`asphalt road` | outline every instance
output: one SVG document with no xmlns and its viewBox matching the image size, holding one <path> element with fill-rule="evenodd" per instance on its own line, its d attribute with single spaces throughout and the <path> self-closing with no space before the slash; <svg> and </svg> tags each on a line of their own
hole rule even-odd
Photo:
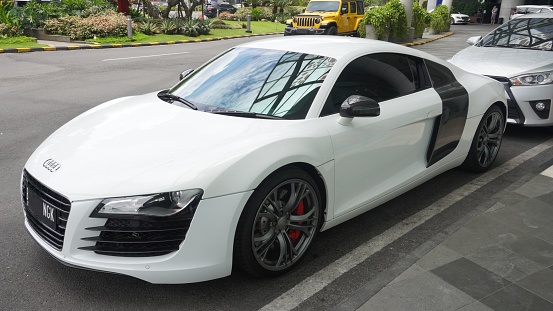
<svg viewBox="0 0 553 311">
<path fill-rule="evenodd" d="M 0 55 L 0 203 L 0 260 L 2 267 L 0 274 L 0 309 L 5 310 L 203 310 L 246 310 L 271 309 L 328 310 L 340 303 L 370 279 L 392 266 L 395 261 L 408 253 L 523 176 L 536 173 L 553 163 L 553 151 L 548 150 L 525 162 L 465 197 L 451 202 L 451 206 L 401 237 L 392 241 L 376 253 L 335 277 L 325 274 L 331 265 L 377 236 L 382 236 L 397 224 L 429 206 L 458 188 L 470 183 L 478 176 L 458 170 L 452 170 L 373 210 L 319 235 L 307 257 L 294 272 L 276 279 L 256 279 L 237 271 L 231 277 L 195 284 L 173 285 L 153 285 L 128 277 L 81 270 L 64 266 L 45 253 L 25 232 L 19 196 L 19 180 L 23 165 L 32 152 L 51 132 L 82 112 L 112 98 L 154 91 L 169 87 L 176 83 L 180 72 L 188 68 L 194 68 L 228 47 L 257 38 L 248 38 L 212 42 L 135 48 L 7 54 Z M 521 153 L 552 138 L 552 134 L 542 129 L 509 127 L 499 156 L 494 166 L 498 168 Z M 455 35 L 416 48 L 446 59 L 466 46 L 466 38 L 473 35 L 482 35 L 493 29 L 488 25 L 452 26 Z M 275 307 L 280 295 L 300 300 L 285 307 Z M 310 290 L 316 286 L 303 280 L 331 280 L 319 290 Z"/>
</svg>

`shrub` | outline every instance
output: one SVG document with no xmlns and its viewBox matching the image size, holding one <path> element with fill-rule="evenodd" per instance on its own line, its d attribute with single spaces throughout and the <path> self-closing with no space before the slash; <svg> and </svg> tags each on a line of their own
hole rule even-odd
<svg viewBox="0 0 553 311">
<path fill-rule="evenodd" d="M 161 33 L 168 34 L 174 34 L 178 33 L 180 27 L 180 23 L 175 19 L 172 18 L 168 19 L 164 19 L 161 23 L 159 28 L 161 32 Z"/>
<path fill-rule="evenodd" d="M 45 22 L 44 28 L 50 33 L 69 36 L 73 39 L 86 39 L 96 37 L 108 37 L 127 36 L 127 21 L 125 16 L 112 11 L 108 11 L 99 15 L 95 15 L 84 18 L 73 16 L 69 16 L 57 19 L 52 19 Z"/>
<path fill-rule="evenodd" d="M 268 20 L 274 20 L 273 17 L 272 9 L 265 7 L 260 7 L 254 8 L 245 7 L 238 9 L 236 13 L 234 14 L 242 21 L 248 20 L 247 19 L 247 14 L 251 12 L 251 20 L 253 21 L 257 21 L 265 19 Z"/>
<path fill-rule="evenodd" d="M 20 30 L 17 26 L 12 26 L 5 24 L 0 24 L 0 38 L 13 37 L 19 36 L 22 34 Z"/>
<path fill-rule="evenodd" d="M 416 37 L 420 37 L 423 33 L 426 27 L 428 27 L 430 23 L 431 18 L 430 13 L 427 12 L 423 7 L 418 4 L 418 2 L 415 2 L 413 7 L 412 24 L 413 28 L 414 26 L 414 36 Z"/>
<path fill-rule="evenodd" d="M 407 26 L 407 19 L 406 15 L 405 6 L 398 0 L 389 0 L 385 5 L 390 23 L 390 36 L 398 39 L 402 39 L 406 37 L 408 31 Z"/>
<path fill-rule="evenodd" d="M 372 9 L 366 12 L 362 20 L 363 24 L 363 27 L 359 26 L 359 28 L 363 28 L 360 33 L 364 38 L 365 25 L 372 25 L 375 29 L 375 31 L 378 36 L 382 36 L 384 33 L 389 32 L 391 25 L 388 17 L 387 10 L 384 6 L 380 6 Z"/>
<path fill-rule="evenodd" d="M 137 24 L 137 31 L 138 31 L 146 35 L 151 35 L 157 33 L 159 33 L 159 27 L 155 21 L 150 19 L 147 19 L 143 22 L 141 22 Z"/>
<path fill-rule="evenodd" d="M 234 21 L 238 20 L 238 16 L 229 12 L 226 12 L 226 11 L 219 14 L 219 18 L 222 20 L 230 20 Z"/>
<path fill-rule="evenodd" d="M 448 7 L 444 5 L 438 5 L 430 15 L 431 15 L 430 20 L 430 27 L 436 31 L 437 32 L 441 32 L 446 30 L 449 28 L 450 20 L 450 15 Z"/>
</svg>

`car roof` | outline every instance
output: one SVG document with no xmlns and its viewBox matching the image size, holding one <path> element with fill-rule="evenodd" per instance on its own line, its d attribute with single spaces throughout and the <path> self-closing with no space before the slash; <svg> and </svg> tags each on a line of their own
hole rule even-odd
<svg viewBox="0 0 553 311">
<path fill-rule="evenodd" d="M 400 45 L 382 41 L 361 38 L 337 36 L 285 36 L 255 41 L 240 45 L 242 47 L 246 47 L 267 49 L 287 51 L 331 57 L 337 59 L 350 54 L 365 54 L 368 52 L 376 52 L 385 51 L 402 53 L 421 56 L 418 51 Z"/>
<path fill-rule="evenodd" d="M 515 7 L 519 8 L 549 8 L 553 7 L 553 5 L 519 5 Z"/>
<path fill-rule="evenodd" d="M 553 12 L 551 11 L 547 11 L 545 12 L 535 13 L 529 14 L 525 14 L 518 17 L 517 18 L 517 19 L 524 18 L 553 18 Z"/>
</svg>

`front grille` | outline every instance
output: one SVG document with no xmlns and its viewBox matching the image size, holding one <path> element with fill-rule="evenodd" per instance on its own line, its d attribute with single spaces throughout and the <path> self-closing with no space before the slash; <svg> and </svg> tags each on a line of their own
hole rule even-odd
<svg viewBox="0 0 553 311">
<path fill-rule="evenodd" d="M 22 200 L 25 210 L 26 217 L 29 224 L 36 233 L 45 241 L 60 252 L 63 246 L 65 232 L 71 206 L 71 202 L 64 196 L 50 189 L 41 183 L 24 169 L 22 187 Z M 29 204 L 31 200 L 35 201 L 30 204 L 46 204 L 55 209 L 54 223 L 49 226 L 46 223 L 40 216 L 40 206 L 34 208 Z"/>
<path fill-rule="evenodd" d="M 315 18 L 313 17 L 296 17 L 295 20 L 297 27 L 314 27 L 315 25 Z"/>
<path fill-rule="evenodd" d="M 94 246 L 79 248 L 83 250 L 93 251 L 97 254 L 112 256 L 129 257 L 147 257 L 164 255 L 178 250 L 180 245 L 184 240 L 190 225 L 192 217 L 184 218 L 180 217 L 177 219 L 172 218 L 166 219 L 151 219 L 147 220 L 139 219 L 123 219 L 109 218 L 104 226 L 87 228 L 85 230 L 100 232 L 98 236 L 82 238 L 82 240 L 96 242 Z"/>
</svg>

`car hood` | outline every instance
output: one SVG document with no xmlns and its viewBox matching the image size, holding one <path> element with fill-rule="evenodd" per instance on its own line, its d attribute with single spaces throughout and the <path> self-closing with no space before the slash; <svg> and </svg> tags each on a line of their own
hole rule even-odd
<svg viewBox="0 0 553 311">
<path fill-rule="evenodd" d="M 553 51 L 547 51 L 509 48 L 487 47 L 480 47 L 472 46 L 462 50 L 453 56 L 450 62 L 455 65 L 467 71 L 488 76 L 506 77 L 510 78 L 522 74 L 553 70 Z"/>
<path fill-rule="evenodd" d="M 299 136 L 308 120 L 276 120 L 244 118 L 212 114 L 181 107 L 160 101 L 154 93 L 140 96 L 118 99 L 93 108 L 64 125 L 44 141 L 29 159 L 25 166 L 29 173 L 52 189 L 65 195 L 72 201 L 180 190 L 209 187 L 210 182 L 238 160 L 261 146 L 280 141 L 289 137 Z M 206 191 L 205 197 L 211 195 Z"/>
</svg>

